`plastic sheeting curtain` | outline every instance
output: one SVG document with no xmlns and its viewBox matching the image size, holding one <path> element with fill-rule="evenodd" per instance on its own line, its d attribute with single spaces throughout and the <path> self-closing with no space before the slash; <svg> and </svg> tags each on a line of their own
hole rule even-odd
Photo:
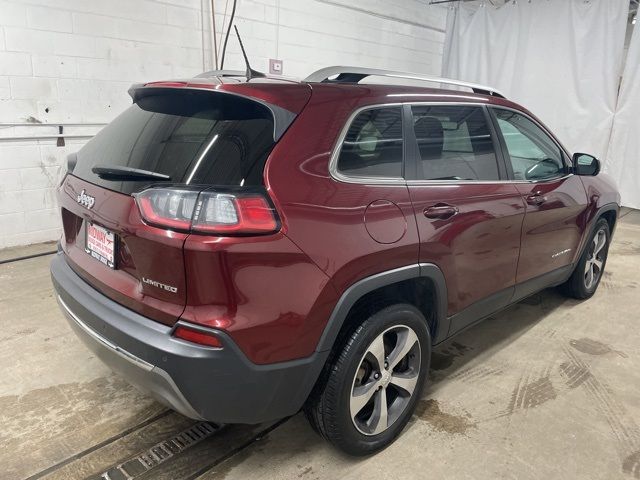
<svg viewBox="0 0 640 480">
<path fill-rule="evenodd" d="M 623 205 L 640 209 L 640 28 L 636 27 L 632 36 L 619 95 L 617 112 L 614 118 L 614 123 L 610 147 L 605 167 L 605 171 L 613 176 L 621 191 Z"/>
<path fill-rule="evenodd" d="M 473 10 L 461 5 L 451 10 L 448 19 L 443 68 L 443 76 L 490 85 L 506 94 L 508 98 L 524 105 L 548 125 L 570 151 L 589 153 L 605 159 L 610 138 L 617 97 L 629 4 L 629 0 L 518 0 L 496 9 L 489 2 Z"/>
</svg>

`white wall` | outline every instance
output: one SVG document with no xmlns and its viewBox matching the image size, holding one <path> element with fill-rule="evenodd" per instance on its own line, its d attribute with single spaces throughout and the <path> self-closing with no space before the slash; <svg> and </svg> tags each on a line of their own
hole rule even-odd
<svg viewBox="0 0 640 480">
<path fill-rule="evenodd" d="M 77 123 L 109 121 L 131 103 L 126 91 L 133 82 L 177 76 L 191 76 L 203 70 L 202 37 L 199 0 L 189 2 L 178 0 L 161 2 L 142 0 L 0 0 L 0 122 Z M 66 140 L 66 147 L 56 147 L 55 140 L 14 142 L 0 141 L 0 247 L 58 239 L 59 233 L 59 213 L 56 208 L 54 191 L 62 174 L 67 154 L 80 148 L 84 140 Z M 0 137 L 56 134 L 58 129 L 37 127 L 0 128 Z M 94 133 L 97 127 L 68 127 L 65 134 Z"/>
<path fill-rule="evenodd" d="M 0 0 L 0 122 L 7 123 L 107 123 L 131 103 L 126 90 L 134 82 L 192 76 L 213 67 L 210 0 Z M 238 0 L 236 21 L 254 69 L 268 71 L 268 58 L 278 58 L 284 60 L 284 74 L 302 77 L 316 69 L 330 65 L 347 64 L 430 73 L 440 73 L 446 15 L 446 9 L 428 6 L 426 0 Z M 0 141 L 0 248 L 57 239 L 59 235 L 59 216 L 55 200 L 55 188 L 63 174 L 67 154 L 80 148 L 84 140 L 66 140 L 65 147 L 57 147 L 54 140 Z M 0 137 L 56 134 L 56 128 L 28 127 L 0 127 Z M 238 43 L 232 32 L 227 47 L 226 69 L 244 69 Z M 220 47 L 222 25 L 228 24 L 232 0 L 215 0 L 217 34 Z M 94 134 L 99 126 L 64 127 L 67 134 Z"/>
<path fill-rule="evenodd" d="M 424 2 L 409 0 L 246 0 L 239 2 L 236 21 L 254 69 L 266 71 L 268 66 L 268 58 L 280 58 L 284 60 L 284 74 L 303 77 L 315 70 L 330 65 L 350 64 L 389 69 L 401 69 L 429 73 L 439 73 L 443 48 L 446 17 L 446 9 L 428 5 Z M 227 49 L 231 54 L 225 63 L 225 68 L 244 68 L 237 40 L 232 32 Z M 217 0 L 216 5 L 218 32 L 222 21 L 225 1 Z"/>
</svg>

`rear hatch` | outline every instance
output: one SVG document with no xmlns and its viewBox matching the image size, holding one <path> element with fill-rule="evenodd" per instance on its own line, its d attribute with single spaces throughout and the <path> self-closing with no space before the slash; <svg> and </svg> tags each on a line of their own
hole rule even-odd
<svg viewBox="0 0 640 480">
<path fill-rule="evenodd" d="M 184 310 L 188 285 L 185 275 L 183 248 L 185 240 L 191 233 L 191 222 L 199 214 L 194 204 L 202 205 L 203 192 L 209 192 L 204 204 L 208 213 L 227 218 L 238 196 L 245 198 L 248 208 L 255 208 L 255 197 L 263 189 L 263 170 L 267 158 L 278 139 L 295 117 L 296 113 L 246 95 L 238 95 L 239 84 L 234 85 L 235 93 L 188 88 L 178 84 L 138 87 L 132 94 L 135 103 L 85 145 L 69 163 L 69 173 L 58 191 L 64 231 L 62 246 L 72 268 L 93 287 L 115 301 L 141 314 L 168 325 L 174 324 Z M 200 225 L 199 234 L 219 235 L 234 234 L 233 224 L 215 228 L 206 223 Z M 277 85 L 249 86 L 266 97 L 260 89 L 267 90 L 272 98 L 277 98 Z M 258 215 L 257 231 L 265 226 L 264 216 Z M 230 189 L 232 194 L 210 193 Z M 193 283 L 207 279 L 188 279 Z"/>
</svg>

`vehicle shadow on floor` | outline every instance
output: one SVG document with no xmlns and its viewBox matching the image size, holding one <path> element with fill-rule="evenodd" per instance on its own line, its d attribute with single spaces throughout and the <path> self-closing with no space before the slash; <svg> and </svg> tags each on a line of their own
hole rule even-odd
<svg viewBox="0 0 640 480">
<path fill-rule="evenodd" d="M 562 297 L 557 291 L 550 289 L 539 293 L 488 318 L 435 348 L 433 352 L 430 380 L 425 390 L 423 399 L 418 406 L 418 410 L 433 406 L 429 399 L 447 379 L 474 364 L 481 364 L 483 355 L 489 356 L 492 351 L 497 351 L 525 334 L 561 306 L 574 301 Z M 214 467 L 203 476 L 204 479 L 217 478 L 236 468 L 243 468 L 256 462 L 260 464 L 267 452 L 272 462 L 296 462 L 309 469 L 314 459 L 329 454 L 336 465 L 348 469 L 364 461 L 370 457 L 358 458 L 350 457 L 331 447 L 316 434 L 312 430 L 306 421 L 303 414 L 299 413 L 288 420 L 283 426 L 241 449 L 238 454 Z M 434 415 L 432 411 L 422 412 L 418 411 L 409 425 L 402 432 L 401 437 L 409 434 L 416 419 L 425 415 Z M 456 425 L 450 424 L 446 428 L 465 428 L 464 424 Z M 444 416 L 435 411 L 435 416 L 441 418 Z M 279 457 L 285 453 L 288 460 Z M 221 431 L 222 436 L 229 434 Z"/>
<path fill-rule="evenodd" d="M 246 426 L 229 426 L 198 446 L 183 453 L 158 471 L 170 471 L 174 478 L 188 477 L 185 473 L 200 469 L 203 479 L 221 478 L 236 468 L 246 468 L 247 464 L 261 470 L 265 455 L 274 464 L 293 461 L 308 469 L 315 459 L 327 454 L 342 468 L 351 468 L 370 457 L 354 458 L 335 450 L 312 431 L 303 414 L 299 413 L 291 418 L 283 421 L 278 428 L 272 429 L 268 425 L 258 426 L 254 432 L 248 433 L 257 436 L 243 443 L 242 439 Z M 470 328 L 434 349 L 429 383 L 424 393 L 425 400 L 432 397 L 444 381 L 474 363 L 483 363 L 481 356 L 500 349 L 522 336 L 562 305 L 572 301 L 563 297 L 554 290 L 546 290 L 502 311 Z M 418 410 L 433 407 L 429 400 L 419 402 Z M 431 410 L 417 416 L 430 415 L 442 419 L 443 415 Z M 230 455 L 221 445 L 237 444 Z M 406 427 L 400 437 L 409 433 L 416 418 Z M 446 427 L 464 429 L 466 424 L 451 424 Z M 447 418 L 459 421 L 452 416 L 444 414 Z"/>
<path fill-rule="evenodd" d="M 580 303 L 575 300 L 566 298 L 555 288 L 550 288 L 537 293 L 479 322 L 433 348 L 430 369 L 430 379 L 426 394 L 432 394 L 438 390 L 438 385 L 448 378 L 465 369 L 477 359 L 482 356 L 488 356 L 493 351 L 497 351 L 521 337 L 560 307 L 564 305 Z"/>
</svg>

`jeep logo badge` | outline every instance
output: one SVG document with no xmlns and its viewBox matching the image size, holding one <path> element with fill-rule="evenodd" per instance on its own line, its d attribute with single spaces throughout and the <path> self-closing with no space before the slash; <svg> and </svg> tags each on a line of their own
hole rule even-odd
<svg viewBox="0 0 640 480">
<path fill-rule="evenodd" d="M 83 189 L 77 197 L 77 203 L 86 207 L 90 210 L 92 208 L 95 202 L 95 198 L 85 193 L 85 189 Z"/>
</svg>

